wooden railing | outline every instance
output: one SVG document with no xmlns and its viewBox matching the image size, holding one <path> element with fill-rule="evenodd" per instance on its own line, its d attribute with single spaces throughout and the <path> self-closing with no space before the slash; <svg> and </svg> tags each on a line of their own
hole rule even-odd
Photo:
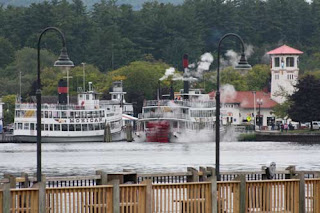
<svg viewBox="0 0 320 213">
<path fill-rule="evenodd" d="M 316 179 L 306 179 L 305 182 L 305 209 L 306 213 L 313 213 L 320 212 L 320 179 L 318 178 Z"/>
<path fill-rule="evenodd" d="M 29 188 L 27 189 L 12 189 L 10 190 L 11 196 L 11 205 L 10 212 L 19 213 L 29 212 L 32 213 L 38 213 L 39 199 L 39 189 Z"/>
<path fill-rule="evenodd" d="M 124 185 L 120 185 L 120 213 L 145 213 L 146 209 L 146 185 L 142 184 L 136 185 L 137 184 L 132 184 L 128 185 L 126 184 Z"/>
<path fill-rule="evenodd" d="M 152 186 L 153 199 L 152 206 L 152 212 L 157 213 L 177 213 L 183 212 L 194 213 L 198 212 L 207 213 L 211 212 L 212 205 L 211 200 L 211 182 L 199 182 L 197 183 L 193 183 L 171 184 L 157 184 Z"/>
<path fill-rule="evenodd" d="M 113 186 L 105 186 L 78 187 L 49 188 L 46 189 L 46 212 L 49 213 L 80 212 L 98 212 L 113 213 L 113 204 L 112 200 L 113 196 Z"/>
<path fill-rule="evenodd" d="M 286 212 L 299 213 L 299 180 L 280 180 L 282 181 L 274 180 L 268 181 L 252 181 L 246 182 L 246 208 L 247 212 Z"/>
<path fill-rule="evenodd" d="M 240 195 L 240 181 L 229 181 L 227 182 L 218 182 L 217 185 L 217 212 L 219 213 L 223 213 L 227 212 L 230 213 L 238 213 L 239 211 L 239 205 L 240 199 L 239 201 Z"/>
</svg>

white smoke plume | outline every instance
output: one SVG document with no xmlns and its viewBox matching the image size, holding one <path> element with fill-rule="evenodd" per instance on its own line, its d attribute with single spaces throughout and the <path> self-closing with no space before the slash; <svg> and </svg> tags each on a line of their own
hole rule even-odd
<svg viewBox="0 0 320 213">
<path fill-rule="evenodd" d="M 223 58 L 220 59 L 220 63 L 222 68 L 229 66 L 233 66 L 233 67 L 237 65 L 240 59 L 241 56 L 242 55 L 232 50 L 228 50 L 225 54 L 225 55 L 227 59 L 223 59 Z M 245 44 L 245 55 L 247 59 L 254 53 L 254 47 L 251 45 L 250 44 L 248 45 Z"/>
<path fill-rule="evenodd" d="M 233 85 L 227 84 L 226 84 L 221 87 L 221 101 L 222 103 L 226 102 L 226 101 L 231 99 L 231 100 L 235 98 L 236 96 L 236 91 Z"/>
<path fill-rule="evenodd" d="M 175 72 L 175 68 L 171 67 L 167 69 L 166 68 L 165 75 L 159 79 L 161 81 L 166 80 L 169 76 L 173 76 Z"/>
</svg>

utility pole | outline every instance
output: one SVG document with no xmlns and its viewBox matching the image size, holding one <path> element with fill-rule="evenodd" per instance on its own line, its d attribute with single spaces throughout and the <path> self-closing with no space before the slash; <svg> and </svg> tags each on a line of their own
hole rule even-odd
<svg viewBox="0 0 320 213">
<path fill-rule="evenodd" d="M 252 91 L 254 98 L 253 96 L 254 108 L 254 116 L 253 114 L 254 120 L 254 131 L 256 128 L 256 91 Z"/>
</svg>

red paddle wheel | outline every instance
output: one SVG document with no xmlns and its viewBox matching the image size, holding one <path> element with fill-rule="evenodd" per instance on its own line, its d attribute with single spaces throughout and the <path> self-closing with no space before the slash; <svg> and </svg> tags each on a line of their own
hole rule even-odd
<svg viewBox="0 0 320 213">
<path fill-rule="evenodd" d="M 146 135 L 146 142 L 156 142 L 167 143 L 169 142 L 170 128 L 170 123 L 167 121 L 151 121 L 153 122 L 148 122 L 146 128 L 147 126 Z"/>
</svg>

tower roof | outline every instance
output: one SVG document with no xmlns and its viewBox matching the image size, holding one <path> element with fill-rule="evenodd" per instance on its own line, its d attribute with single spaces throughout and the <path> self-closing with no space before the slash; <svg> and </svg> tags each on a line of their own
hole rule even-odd
<svg viewBox="0 0 320 213">
<path fill-rule="evenodd" d="M 293 48 L 286 45 L 284 45 L 268 52 L 267 53 L 267 54 L 272 55 L 286 55 L 284 54 L 298 55 L 303 54 L 303 52 L 299 50 Z"/>
</svg>

